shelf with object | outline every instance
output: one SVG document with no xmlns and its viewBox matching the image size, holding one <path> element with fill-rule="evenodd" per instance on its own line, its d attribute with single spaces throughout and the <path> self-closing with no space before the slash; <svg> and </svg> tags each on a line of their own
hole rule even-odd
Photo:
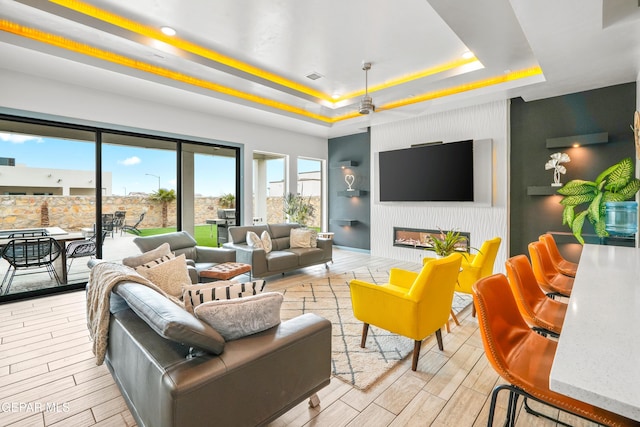
<svg viewBox="0 0 640 427">
<path fill-rule="evenodd" d="M 362 190 L 347 190 L 345 191 L 338 191 L 338 196 L 343 197 L 358 197 L 362 196 L 366 194 L 366 191 Z"/>
<path fill-rule="evenodd" d="M 343 169 L 351 167 L 355 167 L 358 166 L 358 162 L 351 160 L 344 160 L 346 161 L 342 161 L 334 163 L 330 165 L 330 168 L 334 169 L 338 169 L 339 168 Z"/>
<path fill-rule="evenodd" d="M 550 185 L 546 186 L 527 186 L 527 196 L 537 196 L 558 195 L 557 190 L 562 187 L 556 187 Z"/>
<path fill-rule="evenodd" d="M 358 220 L 354 219 L 332 219 L 331 218 L 330 223 L 331 224 L 342 226 L 352 226 L 358 223 Z"/>
</svg>

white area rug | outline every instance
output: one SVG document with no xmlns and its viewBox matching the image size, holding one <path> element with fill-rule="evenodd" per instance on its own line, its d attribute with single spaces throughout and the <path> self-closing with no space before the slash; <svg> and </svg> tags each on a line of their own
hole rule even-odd
<svg viewBox="0 0 640 427">
<path fill-rule="evenodd" d="M 413 351 L 413 340 L 390 333 L 374 326 L 370 327 L 365 348 L 360 347 L 362 323 L 354 318 L 351 303 L 348 281 L 355 278 L 374 283 L 386 283 L 388 278 L 388 271 L 363 268 L 352 272 L 340 274 L 289 287 L 281 291 L 284 295 L 281 316 L 283 320 L 292 318 L 300 314 L 312 312 L 329 319 L 333 324 L 332 359 L 333 374 L 338 378 L 359 389 L 365 390 L 393 368 Z M 455 293 L 453 305 L 454 312 L 459 312 L 472 302 L 471 295 Z"/>
</svg>

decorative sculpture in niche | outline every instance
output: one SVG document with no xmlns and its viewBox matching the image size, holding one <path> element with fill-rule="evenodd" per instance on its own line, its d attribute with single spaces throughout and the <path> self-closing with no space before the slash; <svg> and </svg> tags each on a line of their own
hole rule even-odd
<svg viewBox="0 0 640 427">
<path fill-rule="evenodd" d="M 560 174 L 566 174 L 566 168 L 561 164 L 564 163 L 570 162 L 570 157 L 565 153 L 555 153 L 550 156 L 552 158 L 545 165 L 545 170 L 554 169 L 554 182 L 550 185 L 555 187 L 559 187 L 563 185 L 560 181 Z"/>
<path fill-rule="evenodd" d="M 344 179 L 347 185 L 348 186 L 347 191 L 355 191 L 352 187 L 353 184 L 355 180 L 355 176 L 351 174 L 347 174 Z"/>
</svg>

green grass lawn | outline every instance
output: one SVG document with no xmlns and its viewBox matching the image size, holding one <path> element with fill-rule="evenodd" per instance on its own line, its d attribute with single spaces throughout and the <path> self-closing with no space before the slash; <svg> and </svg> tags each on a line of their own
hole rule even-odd
<svg viewBox="0 0 640 427">
<path fill-rule="evenodd" d="M 217 227 L 212 227 L 209 225 L 197 225 L 195 228 L 195 233 L 194 237 L 198 245 L 204 246 L 217 247 Z M 165 228 L 156 228 L 140 229 L 141 236 L 148 236 L 168 233 L 176 231 L 176 227 L 169 227 Z"/>
</svg>

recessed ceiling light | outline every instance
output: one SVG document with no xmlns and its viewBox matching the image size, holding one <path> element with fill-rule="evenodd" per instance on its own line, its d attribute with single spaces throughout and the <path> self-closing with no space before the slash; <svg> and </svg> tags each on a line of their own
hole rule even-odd
<svg viewBox="0 0 640 427">
<path fill-rule="evenodd" d="M 467 51 L 462 54 L 462 58 L 466 59 L 470 59 L 474 57 L 475 56 L 473 52 L 469 51 Z"/>
<path fill-rule="evenodd" d="M 162 33 L 163 33 L 168 36 L 172 36 L 176 35 L 176 30 L 172 28 L 167 26 L 162 26 L 161 29 Z"/>
<path fill-rule="evenodd" d="M 336 93 L 337 94 L 333 94 L 332 97 L 333 100 L 338 99 L 342 96 L 341 95 Z"/>
</svg>

